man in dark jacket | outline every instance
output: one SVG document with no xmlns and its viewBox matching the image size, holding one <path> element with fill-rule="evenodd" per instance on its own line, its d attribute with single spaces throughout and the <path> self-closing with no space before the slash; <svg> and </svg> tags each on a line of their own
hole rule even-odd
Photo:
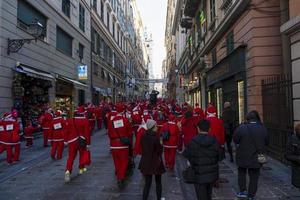
<svg viewBox="0 0 300 200">
<path fill-rule="evenodd" d="M 225 102 L 224 105 L 224 109 L 222 114 L 222 118 L 224 122 L 225 134 L 225 139 L 228 152 L 230 156 L 230 161 L 233 162 L 233 152 L 231 142 L 232 144 L 232 138 L 236 122 L 235 112 L 232 108 L 230 102 Z"/>
<path fill-rule="evenodd" d="M 265 127 L 261 122 L 259 115 L 257 111 L 250 111 L 246 117 L 247 123 L 240 125 L 235 131 L 233 138 L 234 142 L 237 144 L 236 157 L 236 163 L 238 167 L 238 182 L 240 191 L 237 195 L 238 198 L 248 198 L 249 200 L 253 200 L 256 194 L 260 172 L 260 168 L 262 167 L 258 160 L 258 154 L 264 153 L 266 146 L 268 143 L 268 133 Z M 248 191 L 247 193 L 246 179 L 248 173 L 249 175 L 249 184 Z"/>
<path fill-rule="evenodd" d="M 212 189 L 215 182 L 219 177 L 219 168 L 218 163 L 221 158 L 221 149 L 216 139 L 212 136 L 208 135 L 209 127 L 210 129 L 210 124 L 208 120 L 203 120 L 199 122 L 197 127 L 198 131 L 198 135 L 193 138 L 187 146 L 184 152 L 183 151 L 183 156 L 187 158 L 191 166 L 195 173 L 196 177 L 195 176 L 196 181 L 194 184 L 198 200 L 212 200 Z"/>
<path fill-rule="evenodd" d="M 285 156 L 286 159 L 291 162 L 292 166 L 292 183 L 295 187 L 300 188 L 300 123 L 296 125 L 295 130 L 295 134 L 291 135 L 289 139 L 286 147 L 287 147 L 286 151 Z"/>
</svg>

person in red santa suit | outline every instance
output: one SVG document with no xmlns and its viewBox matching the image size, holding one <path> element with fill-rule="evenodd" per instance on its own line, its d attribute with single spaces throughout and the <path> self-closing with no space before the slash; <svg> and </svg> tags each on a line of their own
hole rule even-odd
<svg viewBox="0 0 300 200">
<path fill-rule="evenodd" d="M 85 110 L 83 106 L 81 106 L 77 108 L 74 119 L 73 123 L 74 123 L 75 130 L 77 134 L 78 135 L 79 135 L 78 141 L 80 146 L 79 152 L 80 150 L 79 170 L 79 174 L 82 174 L 87 171 L 86 165 L 87 166 L 91 164 L 91 155 L 89 150 L 91 143 L 91 138 L 89 120 L 87 119 Z"/>
<path fill-rule="evenodd" d="M 177 125 L 178 125 L 180 132 L 178 146 L 177 150 L 180 152 L 178 153 L 182 152 L 183 148 L 183 134 L 181 124 L 182 118 L 183 120 L 182 110 L 180 106 L 178 105 L 176 105 L 175 110 L 175 120 Z"/>
<path fill-rule="evenodd" d="M 82 174 L 86 169 L 84 171 L 85 165 L 85 159 L 86 145 L 87 144 L 79 143 L 79 138 L 88 138 L 89 133 L 89 129 L 88 122 L 86 121 L 84 116 L 79 114 L 76 114 L 77 119 L 77 123 L 79 120 L 81 125 L 82 126 L 86 129 L 85 130 L 83 129 L 79 132 L 75 123 L 75 118 L 71 118 L 66 120 L 66 122 L 67 130 L 64 138 L 64 142 L 65 146 L 68 146 L 68 155 L 66 167 L 65 172 L 65 182 L 70 182 L 71 178 L 71 174 L 73 169 L 73 165 L 76 158 L 78 151 L 79 153 L 79 173 Z"/>
<path fill-rule="evenodd" d="M 97 127 L 99 131 L 102 127 L 103 120 L 102 117 L 102 104 L 98 105 L 100 106 L 95 107 L 95 115 L 97 123 Z"/>
<path fill-rule="evenodd" d="M 217 116 L 217 111 L 215 107 L 212 106 L 207 109 L 207 115 L 206 119 L 210 122 L 210 129 L 209 134 L 215 137 L 218 142 L 220 146 L 224 148 L 225 140 L 225 131 L 224 124 L 223 120 L 219 119 Z"/>
<path fill-rule="evenodd" d="M 90 130 L 90 131 L 92 134 L 95 128 L 96 119 L 95 108 L 91 103 L 89 103 L 87 109 L 87 116 L 89 120 Z"/>
<path fill-rule="evenodd" d="M 6 151 L 6 162 L 9 164 L 13 163 L 12 162 L 12 149 L 10 143 L 11 145 L 11 135 L 10 133 L 6 131 L 6 121 L 5 123 L 4 118 L 11 114 L 7 113 L 4 113 L 3 117 L 0 121 L 0 154 Z"/>
<path fill-rule="evenodd" d="M 118 182 L 118 185 L 121 189 L 124 185 L 124 182 L 126 177 L 126 173 L 128 169 L 129 163 L 129 147 L 131 142 L 132 134 L 132 129 L 131 125 L 129 121 L 125 116 L 124 118 L 124 105 L 120 104 L 118 104 L 115 106 L 118 113 L 116 116 L 112 117 L 111 123 L 108 124 L 108 134 L 110 141 L 110 147 L 112 154 L 112 155 L 114 162 L 115 169 Z"/>
<path fill-rule="evenodd" d="M 53 160 L 58 159 L 62 159 L 62 156 L 64 148 L 64 139 L 67 129 L 66 125 L 66 121 L 62 118 L 61 113 L 61 111 L 57 111 L 55 114 L 55 118 L 53 118 L 51 128 L 52 130 L 49 136 L 49 140 L 51 143 L 51 157 Z"/>
<path fill-rule="evenodd" d="M 50 107 L 49 109 L 44 112 L 45 113 L 41 115 L 39 119 L 39 122 L 42 128 L 43 132 L 43 138 L 44 140 L 43 145 L 44 147 L 48 147 L 48 138 L 51 133 L 52 129 L 52 125 L 53 115 L 51 113 L 52 111 Z"/>
<path fill-rule="evenodd" d="M 20 134 L 19 136 L 20 130 L 20 126 L 18 122 L 17 121 L 18 114 L 16 110 L 14 110 L 10 113 L 6 113 L 8 114 L 4 117 L 4 124 L 5 131 L 7 135 L 7 141 L 8 141 L 7 145 L 8 151 L 11 151 L 11 158 L 8 158 L 9 163 L 14 162 L 18 162 L 19 160 L 21 147 L 20 149 Z"/>
<path fill-rule="evenodd" d="M 24 133 L 24 137 L 26 141 L 26 148 L 28 148 L 32 146 L 33 144 L 33 140 L 34 138 L 33 133 L 37 132 L 39 130 L 40 126 L 34 126 L 28 118 L 25 123 Z"/>
<path fill-rule="evenodd" d="M 194 116 L 198 118 L 198 122 L 199 122 L 204 119 L 205 119 L 205 115 L 203 111 L 200 107 L 198 103 L 197 104 L 196 102 L 195 107 L 193 111 Z"/>
<path fill-rule="evenodd" d="M 142 123 L 142 116 L 140 111 L 137 105 L 134 109 L 133 108 L 131 119 L 132 117 L 132 122 L 134 134 L 137 135 L 137 132 L 139 128 Z"/>
<path fill-rule="evenodd" d="M 164 153 L 166 168 L 172 172 L 174 171 L 175 159 L 177 147 L 178 147 L 180 132 L 178 125 L 176 124 L 176 120 L 175 116 L 171 114 L 170 116 L 169 114 L 169 121 L 164 124 L 161 130 L 161 132 L 163 140 Z"/>
<path fill-rule="evenodd" d="M 143 111 L 142 118 L 143 122 L 146 123 L 148 119 L 152 119 L 152 117 L 149 110 L 148 109 L 144 109 Z"/>
<path fill-rule="evenodd" d="M 188 144 L 194 136 L 196 136 L 198 132 L 197 131 L 197 124 L 198 120 L 197 118 L 193 116 L 193 111 L 191 107 L 188 107 L 186 112 L 185 112 L 180 124 L 181 124 L 181 128 L 183 135 L 183 140 L 184 146 L 187 146 Z"/>
<path fill-rule="evenodd" d="M 143 122 L 142 123 L 138 128 L 136 135 L 136 139 L 133 152 L 134 156 L 140 155 L 142 154 L 141 145 L 141 139 L 142 135 L 146 132 L 147 128 L 146 129 L 146 124 L 147 123 Z"/>
</svg>

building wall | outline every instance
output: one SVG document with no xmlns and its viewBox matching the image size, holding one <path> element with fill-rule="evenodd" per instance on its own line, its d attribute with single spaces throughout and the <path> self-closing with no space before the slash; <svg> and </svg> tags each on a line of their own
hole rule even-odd
<svg viewBox="0 0 300 200">
<path fill-rule="evenodd" d="M 86 30 L 84 34 L 78 27 L 78 5 L 79 1 L 73 2 L 75 7 L 72 7 L 71 20 L 67 19 L 61 11 L 61 1 L 49 1 L 28 0 L 28 2 L 47 17 L 47 38 L 43 41 L 32 42 L 31 44 L 25 44 L 21 50 L 17 53 L 12 53 L 7 56 L 7 38 L 15 39 L 18 38 L 32 38 L 29 34 L 25 32 L 17 26 L 17 0 L 1 0 L 0 16 L 1 24 L 0 47 L 1 51 L 0 60 L 0 71 L 2 72 L 0 76 L 0 112 L 10 109 L 12 106 L 12 95 L 11 91 L 13 74 L 11 68 L 15 66 L 17 62 L 48 72 L 54 75 L 58 74 L 77 80 L 77 67 L 79 63 L 79 58 L 77 53 L 79 42 L 84 45 L 84 63 L 88 65 L 89 75 L 91 70 L 90 61 L 90 51 L 89 12 L 89 3 L 82 3 L 85 7 L 85 25 Z M 73 56 L 67 56 L 56 49 L 56 27 L 57 25 L 73 37 Z M 91 100 L 90 90 L 89 86 L 86 90 L 86 102 Z M 53 101 L 55 88 L 53 88 L 50 92 L 51 101 Z M 89 79 L 86 83 L 90 86 L 90 76 Z M 75 96 L 75 105 L 78 98 Z M 55 82 L 52 83 L 55 87 Z"/>
</svg>

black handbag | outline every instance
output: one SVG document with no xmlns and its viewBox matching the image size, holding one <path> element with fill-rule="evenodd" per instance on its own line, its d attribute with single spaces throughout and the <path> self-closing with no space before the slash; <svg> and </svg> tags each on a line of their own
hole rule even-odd
<svg viewBox="0 0 300 200">
<path fill-rule="evenodd" d="M 130 138 L 126 137 L 121 137 L 117 130 L 115 128 L 115 131 L 119 138 L 120 142 L 124 145 L 128 146 L 132 143 L 131 142 Z M 114 125 L 113 126 L 114 128 Z"/>
<path fill-rule="evenodd" d="M 194 169 L 193 170 L 192 166 L 188 166 L 185 170 L 182 171 L 182 176 L 185 183 L 192 184 L 196 183 L 196 175 Z"/>
</svg>

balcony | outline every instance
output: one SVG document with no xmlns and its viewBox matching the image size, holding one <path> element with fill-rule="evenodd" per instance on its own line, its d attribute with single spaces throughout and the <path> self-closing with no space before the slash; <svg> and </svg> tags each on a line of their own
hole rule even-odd
<svg viewBox="0 0 300 200">
<path fill-rule="evenodd" d="M 187 0 L 185 6 L 184 10 L 184 14 L 185 16 L 194 17 L 196 15 L 196 11 L 197 11 L 200 4 L 201 0 Z"/>
</svg>

